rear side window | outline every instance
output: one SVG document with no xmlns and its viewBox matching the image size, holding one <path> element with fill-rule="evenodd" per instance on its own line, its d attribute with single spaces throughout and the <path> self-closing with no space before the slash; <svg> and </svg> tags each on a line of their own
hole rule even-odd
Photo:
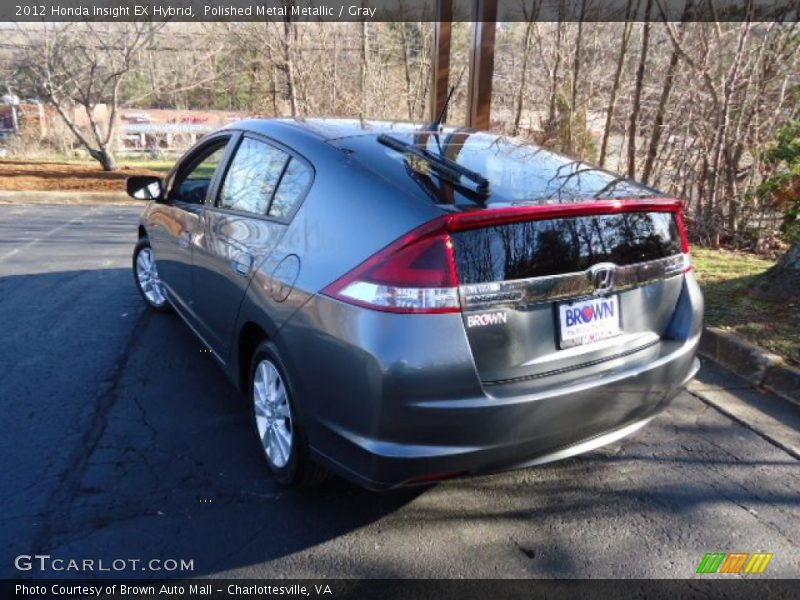
<svg viewBox="0 0 800 600">
<path fill-rule="evenodd" d="M 582 271 L 599 262 L 612 262 L 620 266 L 668 257 L 682 252 L 680 234 L 674 214 L 661 212 L 636 212 L 629 213 L 543 220 L 504 224 L 480 229 L 457 232 L 452 236 L 460 281 L 465 284 L 512 280 Z"/>
<path fill-rule="evenodd" d="M 298 159 L 292 157 L 284 173 L 269 209 L 269 215 L 278 218 L 287 218 L 293 211 L 295 207 L 302 197 L 311 180 L 312 175 L 310 169 Z"/>
<path fill-rule="evenodd" d="M 250 138 L 244 138 L 239 146 L 227 172 L 220 196 L 219 207 L 227 209 L 248 212 L 265 216 L 271 200 L 289 158 L 287 153 L 266 143 Z"/>
</svg>

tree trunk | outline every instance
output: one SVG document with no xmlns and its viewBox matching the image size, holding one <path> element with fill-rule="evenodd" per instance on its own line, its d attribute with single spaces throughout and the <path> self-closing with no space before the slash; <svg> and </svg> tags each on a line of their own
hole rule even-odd
<svg viewBox="0 0 800 600">
<path fill-rule="evenodd" d="M 276 68 L 273 63 L 271 66 L 271 88 L 272 110 L 273 116 L 279 116 L 278 109 L 277 95 L 278 89 L 278 84 L 276 74 Z"/>
<path fill-rule="evenodd" d="M 556 36 L 554 64 L 551 76 L 551 85 L 548 114 L 548 124 L 551 128 L 555 122 L 556 114 L 556 102 L 558 94 L 559 70 L 561 55 L 561 45 L 563 34 L 563 22 L 561 18 L 562 3 L 559 6 L 559 20 L 557 25 Z"/>
<path fill-rule="evenodd" d="M 627 168 L 627 176 L 632 179 L 636 177 L 636 146 L 637 126 L 639 118 L 645 71 L 645 67 L 647 60 L 649 44 L 650 26 L 650 17 L 652 4 L 652 0 L 647 0 L 646 11 L 642 34 L 642 43 L 639 62 L 636 77 L 636 81 L 633 101 L 633 105 L 630 117 L 628 145 Z"/>
<path fill-rule="evenodd" d="M 780 300 L 800 300 L 800 237 L 798 237 L 791 247 L 775 266 L 769 270 L 754 291 L 756 296 Z"/>
<path fill-rule="evenodd" d="M 107 149 L 89 149 L 88 151 L 92 158 L 100 163 L 104 171 L 112 171 L 117 170 L 118 166 L 114 157 Z"/>
<path fill-rule="evenodd" d="M 748 37 L 750 32 L 751 24 L 749 19 L 743 24 L 738 41 L 736 53 L 722 87 L 723 91 L 723 102 L 720 119 L 721 125 L 718 129 L 715 148 L 712 176 L 713 176 L 710 195 L 714 206 L 720 207 L 720 199 L 721 177 L 726 150 L 729 146 L 729 130 L 731 123 L 731 107 L 735 90 L 738 72 L 744 57 Z M 736 221 L 736 214 L 732 213 L 728 215 L 728 224 L 731 233 L 735 231 Z M 732 207 L 735 209 L 735 202 Z"/>
<path fill-rule="evenodd" d="M 48 101 L 58 113 L 62 120 L 93 159 L 98 161 L 101 165 L 104 171 L 112 171 L 118 168 L 112 151 L 109 149 L 107 144 L 102 143 L 97 124 L 89 108 L 89 119 L 94 129 L 95 137 L 99 147 L 95 147 L 77 125 L 59 98 L 51 94 L 48 99 Z M 111 123 L 108 128 L 112 128 Z M 111 136 L 107 137 L 110 141 Z"/>
<path fill-rule="evenodd" d="M 573 70 L 571 84 L 571 99 L 568 118 L 568 140 L 567 153 L 576 153 L 575 143 L 579 137 L 575 131 L 575 116 L 578 104 L 581 61 L 583 30 L 583 24 L 586 6 L 586 0 L 582 0 L 581 5 L 581 9 L 573 58 Z M 577 150 L 578 158 L 583 159 L 584 148 L 582 142 L 580 146 Z"/>
<path fill-rule="evenodd" d="M 294 31 L 293 24 L 289 18 L 284 21 L 284 35 L 283 39 L 284 61 L 283 67 L 286 79 L 287 93 L 291 116 L 296 117 L 298 113 L 298 107 L 294 69 L 293 48 L 294 38 L 293 40 Z"/>
<path fill-rule="evenodd" d="M 523 58 L 520 81 L 517 91 L 514 124 L 512 134 L 515 136 L 519 135 L 524 99 L 524 95 L 527 84 L 527 74 L 530 55 L 531 37 L 534 21 L 538 12 L 538 5 L 537 8 L 531 15 L 526 27 L 523 44 Z"/>
<path fill-rule="evenodd" d="M 784 268 L 799 272 L 800 272 L 800 238 L 797 238 L 788 252 L 785 254 L 780 263 Z M 799 288 L 797 292 L 800 292 Z"/>
<path fill-rule="evenodd" d="M 619 52 L 610 96 L 607 109 L 605 126 L 602 140 L 599 161 L 599 166 L 604 167 L 606 160 L 608 145 L 616 101 L 619 90 L 622 72 L 627 51 L 627 48 L 633 26 L 633 22 L 629 21 L 632 3 L 632 0 L 628 0 L 626 11 L 625 21 L 623 28 L 622 38 Z"/>
<path fill-rule="evenodd" d="M 361 103 L 360 118 L 365 119 L 369 113 L 368 90 L 368 80 L 370 72 L 369 65 L 368 31 L 366 19 L 361 24 L 361 74 L 360 81 Z"/>
<path fill-rule="evenodd" d="M 333 49 L 332 72 L 330 83 L 330 107 L 328 112 L 332 115 L 338 114 L 337 109 L 338 99 L 337 95 L 338 89 L 338 73 L 337 66 L 339 58 L 338 41 L 338 29 L 333 29 Z"/>
<path fill-rule="evenodd" d="M 667 104 L 670 98 L 676 70 L 679 63 L 680 54 L 677 48 L 673 48 L 666 74 L 659 103 L 656 112 L 641 179 L 644 184 L 650 184 L 650 178 L 657 155 L 663 127 Z M 679 41 L 682 41 L 685 31 L 686 23 L 685 20 L 679 25 L 678 36 Z"/>
<path fill-rule="evenodd" d="M 398 24 L 401 36 L 402 52 L 403 63 L 404 71 L 406 99 L 407 115 L 408 120 L 411 121 L 414 119 L 414 100 L 412 96 L 411 57 L 409 55 L 409 50 L 408 37 L 406 31 L 406 27 L 407 23 L 402 22 Z"/>
</svg>

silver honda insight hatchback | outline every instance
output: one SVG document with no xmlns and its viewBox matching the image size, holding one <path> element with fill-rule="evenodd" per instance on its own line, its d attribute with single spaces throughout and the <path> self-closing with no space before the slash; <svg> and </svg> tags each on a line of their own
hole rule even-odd
<svg viewBox="0 0 800 600">
<path fill-rule="evenodd" d="M 402 123 L 313 119 L 305 120 L 252 120 L 235 123 L 202 138 L 164 179 L 142 176 L 128 179 L 128 194 L 150 201 L 141 218 L 133 260 L 134 280 L 147 305 L 158 311 L 174 310 L 209 348 L 233 383 L 249 398 L 253 422 L 269 468 L 279 483 L 306 484 L 331 471 L 371 489 L 387 489 L 459 476 L 536 465 L 593 449 L 637 430 L 661 411 L 697 371 L 696 350 L 701 331 L 703 300 L 692 270 L 680 202 L 645 186 L 520 140 L 472 130 Z"/>
</svg>

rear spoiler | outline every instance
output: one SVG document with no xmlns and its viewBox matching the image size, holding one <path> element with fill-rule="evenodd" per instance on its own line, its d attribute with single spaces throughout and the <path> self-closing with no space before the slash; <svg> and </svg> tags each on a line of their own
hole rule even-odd
<svg viewBox="0 0 800 600">
<path fill-rule="evenodd" d="M 577 202 L 566 204 L 548 204 L 480 209 L 457 213 L 449 213 L 432 219 L 394 242 L 400 247 L 424 236 L 439 233 L 448 233 L 525 221 L 637 212 L 670 212 L 675 214 L 681 238 L 682 252 L 688 253 L 690 249 L 687 232 L 683 218 L 683 202 L 677 199 L 665 198 L 651 198 L 649 199 L 625 199 Z"/>
<path fill-rule="evenodd" d="M 647 199 L 628 199 L 602 200 L 586 202 L 575 202 L 567 204 L 545 204 L 482 209 L 467 212 L 448 214 L 445 218 L 448 231 L 458 231 L 524 221 L 574 217 L 631 212 L 673 212 L 680 216 L 683 208 L 683 202 L 677 199 L 665 198 L 651 198 Z M 682 218 L 678 221 L 683 228 Z"/>
</svg>

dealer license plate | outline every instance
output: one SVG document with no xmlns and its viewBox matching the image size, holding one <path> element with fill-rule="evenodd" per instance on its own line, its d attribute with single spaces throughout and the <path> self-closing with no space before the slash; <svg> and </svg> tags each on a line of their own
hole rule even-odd
<svg viewBox="0 0 800 600">
<path fill-rule="evenodd" d="M 586 300 L 558 304 L 560 349 L 591 343 L 618 335 L 622 333 L 618 296 L 599 297 Z"/>
</svg>

